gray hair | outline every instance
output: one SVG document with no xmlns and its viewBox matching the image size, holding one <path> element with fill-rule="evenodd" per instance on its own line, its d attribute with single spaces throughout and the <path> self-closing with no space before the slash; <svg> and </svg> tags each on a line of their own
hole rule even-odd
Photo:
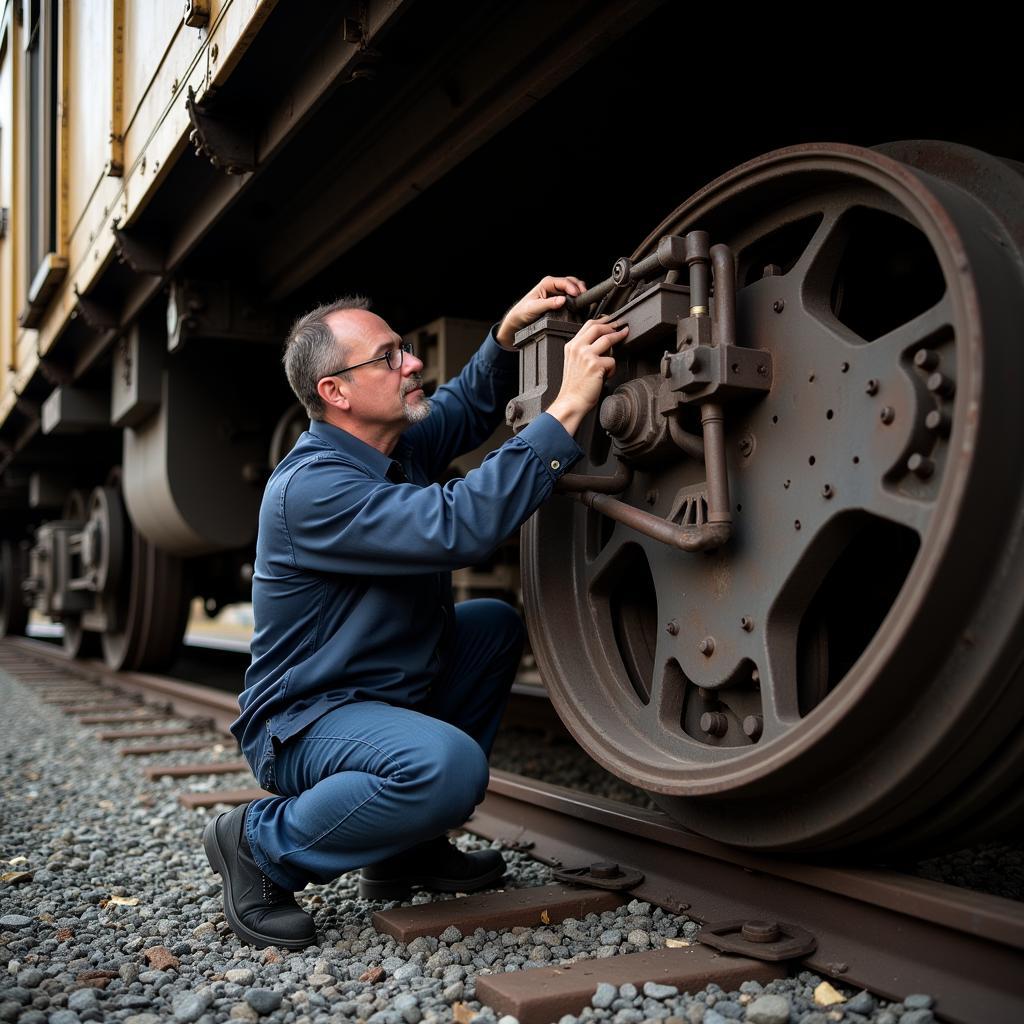
<svg viewBox="0 0 1024 1024">
<path fill-rule="evenodd" d="M 346 352 L 344 344 L 338 340 L 325 319 L 331 313 L 351 309 L 368 310 L 370 303 L 366 297 L 359 295 L 347 295 L 307 312 L 293 324 L 286 341 L 282 360 L 290 386 L 312 421 L 324 419 L 325 406 L 317 390 L 318 381 L 345 362 Z"/>
</svg>

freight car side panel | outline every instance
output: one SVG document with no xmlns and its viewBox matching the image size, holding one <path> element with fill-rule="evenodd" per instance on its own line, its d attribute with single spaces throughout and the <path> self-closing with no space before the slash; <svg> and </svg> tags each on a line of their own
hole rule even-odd
<svg viewBox="0 0 1024 1024">
<path fill-rule="evenodd" d="M 96 278 L 114 257 L 113 221 L 129 226 L 157 189 L 173 162 L 184 152 L 190 127 L 184 99 L 190 85 L 201 99 L 213 80 L 223 81 L 242 56 L 276 4 L 276 0 L 214 0 L 206 28 L 184 27 L 179 4 L 152 4 L 142 0 L 85 0 L 61 5 L 67 49 L 57 88 L 68 96 L 61 116 L 66 127 L 66 169 L 59 178 L 58 191 L 65 190 L 65 245 L 69 271 L 35 331 L 18 326 L 17 318 L 36 268 L 27 267 L 23 231 L 10 232 L 0 245 L 6 301 L 3 307 L 3 365 L 0 369 L 0 426 L 7 420 L 20 392 L 37 369 L 39 355 L 47 355 L 66 326 L 81 293 L 87 296 Z M 24 130 L 24 86 L 16 57 L 24 33 L 8 2 L 3 16 L 9 42 L 2 60 L 6 93 L 0 107 L 0 124 L 11 125 L 14 142 Z M 8 145 L 9 208 L 13 211 L 21 187 L 13 172 L 24 159 Z M 111 142 L 111 128 L 120 116 L 124 149 L 118 154 Z M 110 173 L 114 156 L 121 155 L 122 174 Z M 218 59 L 210 58 L 215 41 Z M 114 42 L 121 41 L 120 56 Z"/>
<path fill-rule="evenodd" d="M 10 374 L 9 367 L 14 363 L 14 343 L 17 328 L 14 296 L 20 292 L 20 264 L 13 257 L 14 248 L 13 239 L 17 229 L 18 213 L 15 207 L 15 164 L 14 160 L 15 126 L 11 113 L 13 106 L 13 80 L 17 70 L 17 49 L 11 43 L 9 28 L 11 8 L 9 3 L 0 19 L 0 210 L 6 211 L 7 220 L 3 237 L 0 241 L 0 388 L 6 387 Z"/>
</svg>

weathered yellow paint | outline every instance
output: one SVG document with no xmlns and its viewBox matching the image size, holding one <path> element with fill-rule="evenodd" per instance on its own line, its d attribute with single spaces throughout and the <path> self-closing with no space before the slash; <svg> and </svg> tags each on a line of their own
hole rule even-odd
<svg viewBox="0 0 1024 1024">
<path fill-rule="evenodd" d="M 87 293 L 97 273 L 113 258 L 112 219 L 129 225 L 161 183 L 166 172 L 187 145 L 189 123 L 184 101 L 190 84 L 200 98 L 207 90 L 210 72 L 209 44 L 215 34 L 218 48 L 217 81 L 222 81 L 272 10 L 277 0 L 224 0 L 214 5 L 210 30 L 183 29 L 178 5 L 173 25 L 165 15 L 166 6 L 125 0 L 124 150 L 124 176 L 119 179 L 103 175 L 109 148 L 112 75 L 97 84 L 95 54 L 112 52 L 113 0 L 65 0 L 71 50 L 68 61 L 70 105 L 68 159 L 75 172 L 69 179 L 68 275 L 38 332 L 38 345 L 32 343 L 37 332 L 20 331 L 18 351 L 46 354 L 59 337 L 76 302 L 73 291 Z M 133 52 L 133 43 L 143 40 L 157 52 Z M 139 63 L 151 69 L 148 79 L 138 71 Z M 164 46 L 158 31 L 172 33 Z"/>
</svg>

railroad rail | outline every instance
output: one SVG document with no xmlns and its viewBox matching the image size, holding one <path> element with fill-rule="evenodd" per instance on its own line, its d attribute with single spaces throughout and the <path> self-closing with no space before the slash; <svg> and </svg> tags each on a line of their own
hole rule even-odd
<svg viewBox="0 0 1024 1024">
<path fill-rule="evenodd" d="M 685 912 L 704 925 L 696 941 L 668 949 L 478 978 L 478 998 L 500 1012 L 514 1014 L 522 1024 L 542 1024 L 585 1006 L 598 982 L 669 982 L 692 992 L 712 981 L 768 980 L 803 967 L 895 1000 L 910 990 L 933 993 L 939 1018 L 967 1024 L 983 1009 L 985 1021 L 1017 1021 L 1024 1010 L 1018 978 L 1024 949 L 1024 910 L 1014 901 L 885 870 L 779 858 L 731 848 L 686 831 L 666 815 L 495 770 L 486 797 L 464 828 L 469 832 L 523 850 L 563 873 L 562 884 L 445 901 L 442 914 L 431 904 L 380 911 L 374 926 L 406 942 L 454 923 L 463 931 L 558 921 L 608 909 L 636 897 L 675 913 Z M 115 673 L 96 663 L 70 662 L 45 642 L 10 638 L 0 643 L 0 665 L 45 700 L 99 730 L 104 741 L 157 740 L 123 747 L 124 756 L 213 748 L 222 744 L 237 707 L 235 696 L 195 684 L 141 673 Z M 249 771 L 244 760 L 205 760 L 186 765 L 149 765 L 143 769 L 149 779 Z M 242 803 L 266 794 L 262 789 L 251 786 L 178 795 L 186 808 Z M 170 718 L 187 720 L 186 726 L 159 725 Z"/>
</svg>

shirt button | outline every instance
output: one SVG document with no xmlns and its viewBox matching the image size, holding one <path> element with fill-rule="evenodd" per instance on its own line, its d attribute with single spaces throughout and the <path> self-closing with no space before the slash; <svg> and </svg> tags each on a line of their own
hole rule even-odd
<svg viewBox="0 0 1024 1024">
<path fill-rule="evenodd" d="M 560 460 L 555 459 L 550 462 L 551 469 L 557 471 L 560 467 Z"/>
</svg>

